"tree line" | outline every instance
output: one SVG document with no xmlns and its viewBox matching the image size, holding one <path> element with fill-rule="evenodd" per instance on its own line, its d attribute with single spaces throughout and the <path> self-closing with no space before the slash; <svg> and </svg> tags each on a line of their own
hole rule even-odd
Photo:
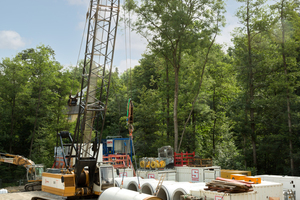
<svg viewBox="0 0 300 200">
<path fill-rule="evenodd" d="M 225 11 L 224 2 L 220 0 L 150 0 L 139 3 L 127 0 L 124 8 L 136 16 L 135 20 L 125 20 L 137 32 L 148 40 L 147 50 L 142 56 L 138 65 L 122 74 L 116 68 L 112 75 L 110 93 L 103 138 L 113 135 L 129 137 L 126 122 L 127 102 L 130 97 L 134 103 L 134 142 L 137 157 L 157 156 L 157 148 L 169 144 L 178 152 L 194 152 L 201 158 L 213 158 L 214 164 L 226 169 L 250 170 L 255 174 L 269 174 L 300 175 L 300 147 L 299 126 L 300 110 L 299 95 L 300 31 L 299 4 L 293 1 L 282 0 L 268 6 L 264 0 L 239 0 L 242 6 L 238 9 L 237 13 L 241 26 L 236 28 L 233 33 L 233 46 L 228 48 L 215 42 L 225 23 Z M 50 47 L 42 45 L 34 49 L 26 49 L 12 58 L 3 58 L 0 64 L 0 106 L 1 112 L 0 151 L 23 155 L 32 159 L 37 163 L 44 163 L 50 168 L 53 162 L 53 148 L 56 144 L 56 135 L 57 131 L 74 129 L 74 125 L 66 120 L 65 107 L 70 91 L 78 91 L 80 83 L 80 71 L 74 68 L 64 69 L 54 57 L 55 53 Z"/>
</svg>

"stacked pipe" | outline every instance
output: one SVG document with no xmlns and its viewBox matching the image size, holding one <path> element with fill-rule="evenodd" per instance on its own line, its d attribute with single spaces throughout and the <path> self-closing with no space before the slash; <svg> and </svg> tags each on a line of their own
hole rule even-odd
<svg viewBox="0 0 300 200">
<path fill-rule="evenodd" d="M 180 195 L 185 195 L 190 193 L 190 190 L 199 190 L 205 188 L 205 183 L 197 182 L 199 183 L 182 182 L 168 181 L 164 181 L 157 195 L 160 199 L 165 200 L 180 200 Z M 158 184 L 158 180 L 154 179 L 139 179 L 141 188 L 141 192 L 144 194 L 153 195 Z M 138 191 L 138 181 L 136 177 L 131 177 L 129 178 L 124 178 L 124 183 L 123 188 L 130 190 L 137 191 Z M 115 179 L 117 187 L 118 186 L 120 186 L 119 181 L 120 177 Z"/>
<path fill-rule="evenodd" d="M 141 193 L 141 194 L 138 192 L 125 189 L 123 189 L 116 187 L 112 187 L 107 189 L 99 196 L 98 200 L 121 200 L 119 199 L 126 200 L 160 200 L 160 198 L 146 194 Z"/>
</svg>

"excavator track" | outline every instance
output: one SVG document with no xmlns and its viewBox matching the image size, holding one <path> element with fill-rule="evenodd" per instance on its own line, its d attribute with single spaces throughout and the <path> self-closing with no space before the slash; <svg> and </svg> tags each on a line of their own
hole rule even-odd
<svg viewBox="0 0 300 200">
<path fill-rule="evenodd" d="M 35 182 L 26 184 L 24 188 L 26 192 L 27 191 L 41 191 L 41 181 L 37 182 Z"/>
</svg>

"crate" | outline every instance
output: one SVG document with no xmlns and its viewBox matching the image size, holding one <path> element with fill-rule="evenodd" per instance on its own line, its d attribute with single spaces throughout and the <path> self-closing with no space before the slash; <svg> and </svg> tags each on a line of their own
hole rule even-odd
<svg viewBox="0 0 300 200">
<path fill-rule="evenodd" d="M 261 182 L 261 178 L 259 177 L 250 176 L 246 176 L 244 180 L 248 182 L 252 182 L 256 184 L 260 184 Z"/>
<path fill-rule="evenodd" d="M 192 196 L 194 196 L 208 200 L 265 200 L 263 199 L 258 199 L 257 197 L 257 193 L 255 192 L 235 193 L 228 193 L 213 191 L 209 191 L 201 189 L 199 190 L 191 190 L 190 192 Z"/>
<path fill-rule="evenodd" d="M 221 172 L 221 176 L 222 178 L 226 178 L 230 179 L 230 175 L 233 174 L 240 174 L 248 176 L 251 176 L 251 171 L 246 171 L 234 170 L 230 170 L 222 169 Z"/>
<path fill-rule="evenodd" d="M 247 176 L 240 174 L 231 174 L 230 177 L 230 179 L 239 180 L 245 180 L 245 177 Z"/>
<path fill-rule="evenodd" d="M 194 157 L 194 158 L 193 162 L 189 164 L 189 166 L 194 167 L 210 167 L 214 164 L 213 163 L 211 158 L 207 159 L 205 159 Z"/>
<path fill-rule="evenodd" d="M 174 166 L 188 166 L 188 165 L 193 163 L 195 155 L 195 152 L 191 153 L 185 152 L 187 153 L 178 153 L 174 152 Z"/>
<path fill-rule="evenodd" d="M 265 181 L 262 181 L 261 184 L 252 184 L 253 190 L 253 191 L 257 192 L 257 199 L 260 200 L 268 199 L 270 197 L 276 197 L 281 199 L 279 200 L 283 200 L 284 199 L 283 194 L 283 184 L 281 183 L 277 183 Z"/>
</svg>

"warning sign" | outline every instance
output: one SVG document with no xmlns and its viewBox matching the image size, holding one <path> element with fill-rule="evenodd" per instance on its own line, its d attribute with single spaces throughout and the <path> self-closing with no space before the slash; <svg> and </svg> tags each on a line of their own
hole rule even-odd
<svg viewBox="0 0 300 200">
<path fill-rule="evenodd" d="M 155 174 L 148 174 L 148 179 L 155 179 Z"/>
<path fill-rule="evenodd" d="M 221 196 L 215 196 L 215 200 L 223 200 L 223 197 Z"/>
<path fill-rule="evenodd" d="M 193 182 L 199 182 L 200 180 L 199 173 L 199 169 L 191 169 L 191 177 Z"/>
</svg>

